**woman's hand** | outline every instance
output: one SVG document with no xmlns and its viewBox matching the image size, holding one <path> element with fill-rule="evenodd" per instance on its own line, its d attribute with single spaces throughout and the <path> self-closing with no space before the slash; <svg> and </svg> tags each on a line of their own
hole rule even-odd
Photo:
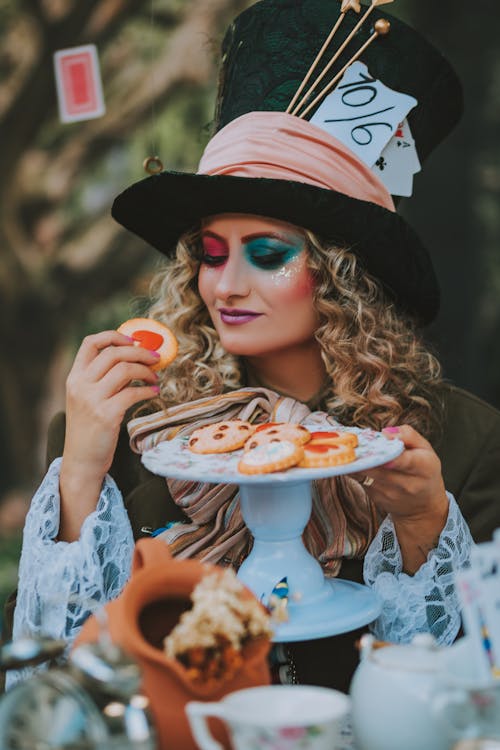
<svg viewBox="0 0 500 750">
<path fill-rule="evenodd" d="M 441 532 L 446 522 L 449 504 L 441 472 L 441 464 L 437 455 L 428 441 L 409 425 L 404 425 L 397 427 L 389 427 L 382 431 L 388 439 L 397 438 L 404 443 L 405 449 L 401 455 L 384 465 L 370 470 L 357 478 L 363 482 L 370 497 L 382 514 L 390 514 L 394 524 L 401 549 L 405 571 L 413 573 L 426 561 L 428 553 L 436 546 Z"/>
<path fill-rule="evenodd" d="M 158 394 L 158 376 L 149 368 L 159 359 L 157 354 L 132 343 L 131 339 L 115 331 L 107 331 L 84 338 L 66 383 L 66 434 L 60 478 L 61 502 L 61 523 L 59 539 L 77 539 L 82 521 L 95 507 L 104 477 L 111 465 L 116 447 L 121 423 L 128 408 L 135 404 Z M 144 385 L 131 386 L 131 381 L 142 381 Z"/>
</svg>

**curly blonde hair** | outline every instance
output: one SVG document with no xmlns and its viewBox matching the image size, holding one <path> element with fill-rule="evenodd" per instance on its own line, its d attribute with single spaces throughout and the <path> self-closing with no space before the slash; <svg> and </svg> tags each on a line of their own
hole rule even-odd
<svg viewBox="0 0 500 750">
<path fill-rule="evenodd" d="M 153 301 L 149 311 L 150 316 L 166 324 L 175 333 L 179 345 L 178 356 L 164 373 L 160 383 L 163 406 L 177 404 L 241 387 L 241 363 L 222 348 L 207 310 L 198 292 L 197 283 L 200 260 L 200 234 L 198 230 L 183 236 L 178 242 L 176 257 L 168 262 L 152 280 L 150 292 Z"/>
<path fill-rule="evenodd" d="M 400 312 L 388 298 L 379 282 L 364 271 L 354 253 L 325 242 L 309 231 L 302 230 L 308 249 L 308 265 L 315 279 L 314 300 L 320 321 L 316 335 L 328 377 L 328 383 L 322 395 L 327 408 L 341 423 L 380 430 L 385 426 L 407 423 L 427 437 L 434 436 L 441 420 L 441 366 L 423 342 L 412 320 Z M 207 310 L 198 293 L 197 280 L 200 258 L 199 231 L 193 231 L 179 240 L 176 255 L 154 279 L 151 288 L 153 301 L 149 314 L 172 328 L 179 341 L 179 356 L 163 375 L 161 386 L 161 405 L 165 406 L 220 393 L 243 386 L 244 363 L 222 348 Z"/>
</svg>

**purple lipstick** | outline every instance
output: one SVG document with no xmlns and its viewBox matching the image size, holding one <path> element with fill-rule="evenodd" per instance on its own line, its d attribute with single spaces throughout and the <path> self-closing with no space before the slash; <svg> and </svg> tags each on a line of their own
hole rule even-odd
<svg viewBox="0 0 500 750">
<path fill-rule="evenodd" d="M 241 325 L 252 321 L 261 316 L 261 314 L 252 311 L 232 308 L 219 308 L 218 311 L 220 315 L 222 322 L 228 325 Z"/>
</svg>

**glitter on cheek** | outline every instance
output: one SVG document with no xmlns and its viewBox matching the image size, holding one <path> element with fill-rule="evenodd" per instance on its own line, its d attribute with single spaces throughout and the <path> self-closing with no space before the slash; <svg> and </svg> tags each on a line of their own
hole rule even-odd
<svg viewBox="0 0 500 750">
<path fill-rule="evenodd" d="M 314 286 L 313 278 L 306 264 L 306 259 L 304 254 L 300 254 L 291 261 L 277 270 L 269 274 L 270 281 L 275 286 L 283 290 L 288 290 L 293 297 L 298 297 L 310 294 Z"/>
<path fill-rule="evenodd" d="M 300 273 L 301 269 L 296 266 L 299 264 L 288 264 L 275 271 L 270 274 L 270 277 L 273 282 L 277 284 L 284 284 L 288 283 L 298 277 Z"/>
</svg>

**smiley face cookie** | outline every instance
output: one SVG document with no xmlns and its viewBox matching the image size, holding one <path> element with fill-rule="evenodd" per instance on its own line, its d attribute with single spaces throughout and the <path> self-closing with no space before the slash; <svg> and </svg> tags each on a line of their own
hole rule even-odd
<svg viewBox="0 0 500 750">
<path fill-rule="evenodd" d="M 200 427 L 193 432 L 188 441 L 188 447 L 192 452 L 200 454 L 222 453 L 237 450 L 242 447 L 255 430 L 255 426 L 250 423 L 243 420 L 232 419 Z"/>
<path fill-rule="evenodd" d="M 243 473 L 248 475 L 263 474 L 286 470 L 298 464 L 303 457 L 304 453 L 303 447 L 290 441 L 280 440 L 259 445 L 252 449 L 245 452 L 243 457 L 238 464 L 238 470 Z"/>
<path fill-rule="evenodd" d="M 290 423 L 266 423 L 257 427 L 251 438 L 245 445 L 245 450 L 253 450 L 258 446 L 281 441 L 289 441 L 299 446 L 306 444 L 310 439 L 310 432 L 302 425 Z"/>
</svg>

